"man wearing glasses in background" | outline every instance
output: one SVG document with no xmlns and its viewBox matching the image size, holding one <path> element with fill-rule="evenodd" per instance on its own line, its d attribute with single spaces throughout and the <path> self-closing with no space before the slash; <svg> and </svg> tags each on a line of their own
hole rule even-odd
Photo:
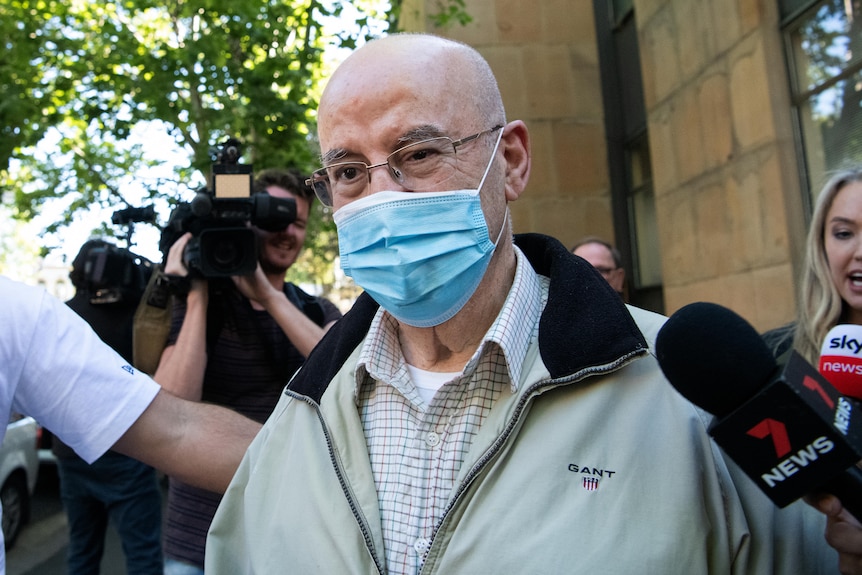
<svg viewBox="0 0 862 575">
<path fill-rule="evenodd" d="M 429 35 L 394 35 L 366 44 L 351 55 L 332 76 L 321 99 L 318 116 L 323 165 L 310 179 L 321 201 L 334 209 L 342 267 L 365 291 L 348 314 L 329 331 L 288 386 L 280 402 L 247 453 L 215 517 L 207 539 L 206 573 L 375 573 L 402 574 L 555 573 L 826 573 L 838 560 L 822 539 L 824 518 L 804 504 L 780 511 L 741 473 L 736 476 L 706 433 L 706 419 L 662 378 L 649 347 L 664 317 L 626 306 L 587 264 L 554 239 L 532 233 L 512 237 L 508 205 L 523 193 L 530 173 L 529 133 L 523 121 L 507 121 L 494 76 L 485 60 L 469 46 Z"/>
<path fill-rule="evenodd" d="M 625 270 L 622 266 L 622 260 L 620 252 L 609 243 L 595 236 L 589 236 L 581 240 L 572 247 L 572 253 L 588 261 L 605 279 L 615 291 L 624 297 L 625 275 Z"/>
</svg>

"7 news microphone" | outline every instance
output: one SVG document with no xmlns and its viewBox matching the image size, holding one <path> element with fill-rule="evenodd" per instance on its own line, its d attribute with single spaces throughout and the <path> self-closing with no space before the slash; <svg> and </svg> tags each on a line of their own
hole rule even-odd
<svg viewBox="0 0 862 575">
<path fill-rule="evenodd" d="M 716 417 L 707 430 L 718 444 L 777 506 L 783 507 L 808 493 L 829 492 L 839 498 L 846 509 L 858 519 L 862 519 L 862 471 L 854 464 L 862 458 L 862 414 L 856 404 L 842 395 L 834 386 L 796 352 L 791 351 L 786 365 L 777 366 L 771 352 L 753 326 L 734 312 L 717 304 L 701 302 L 683 307 L 670 317 L 656 336 L 656 354 L 660 367 L 671 384 L 688 400 Z"/>
</svg>

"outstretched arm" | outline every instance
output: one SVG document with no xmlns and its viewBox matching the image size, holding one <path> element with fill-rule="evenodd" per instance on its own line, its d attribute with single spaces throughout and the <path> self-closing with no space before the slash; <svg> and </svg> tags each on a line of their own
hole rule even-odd
<svg viewBox="0 0 862 575">
<path fill-rule="evenodd" d="M 116 443 L 112 449 L 139 460 L 183 481 L 208 490 L 224 493 L 248 446 L 262 425 L 231 410 L 215 405 L 184 400 L 162 389 L 138 419 Z"/>
</svg>

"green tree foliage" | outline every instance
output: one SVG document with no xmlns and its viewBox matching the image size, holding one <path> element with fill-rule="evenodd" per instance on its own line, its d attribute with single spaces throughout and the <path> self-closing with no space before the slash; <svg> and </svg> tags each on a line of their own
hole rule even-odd
<svg viewBox="0 0 862 575">
<path fill-rule="evenodd" d="M 466 4 L 465 0 L 436 0 L 433 4 L 433 8 L 428 15 L 428 19 L 433 26 L 438 29 L 444 28 L 456 24 L 464 26 L 473 21 L 472 17 L 466 10 Z M 386 19 L 388 24 L 389 31 L 394 32 L 399 30 L 399 22 L 404 0 L 391 0 Z"/>
<path fill-rule="evenodd" d="M 0 181 L 4 202 L 18 219 L 31 220 L 49 202 L 61 201 L 64 217 L 48 226 L 48 233 L 67 225 L 82 210 L 97 206 L 111 208 L 153 202 L 167 206 L 203 183 L 210 172 L 214 148 L 230 136 L 243 142 L 243 162 L 254 164 L 255 169 L 292 165 L 308 172 L 315 164 L 314 115 L 326 41 L 321 21 L 343 9 L 339 1 L 332 9 L 315 0 L 120 0 L 116 1 L 4 0 L 0 4 L 0 31 L 4 35 L 0 64 Z M 183 154 L 174 173 L 149 182 L 143 197 L 130 198 L 122 182 L 154 166 L 140 146 L 130 146 L 130 136 L 143 125 L 159 126 Z M 330 261 L 336 251 L 331 223 L 318 206 L 310 228 L 311 250 Z M 367 19 L 377 14 L 366 8 L 357 25 L 336 40 L 349 47 L 369 32 Z M 325 268 L 325 262 L 318 262 L 309 269 Z"/>
<path fill-rule="evenodd" d="M 0 0 L 0 91 L 0 203 L 6 216 L 29 222 L 49 206 L 63 215 L 47 224 L 39 239 L 43 253 L 61 243 L 55 233 L 95 206 L 108 210 L 155 203 L 162 226 L 171 207 L 206 182 L 217 146 L 231 136 L 243 142 L 243 161 L 258 169 L 293 165 L 307 172 L 316 166 L 315 110 L 324 70 L 324 51 L 329 45 L 350 49 L 374 35 L 396 30 L 402 0 L 165 0 Z M 334 282 L 332 263 L 338 254 L 334 227 L 327 212 L 317 203 L 309 224 L 308 248 L 291 272 L 292 280 Z M 468 22 L 463 0 L 439 0 L 439 14 L 430 16 L 437 25 Z M 155 131 L 176 150 L 171 171 L 156 170 L 165 160 L 153 158 L 139 142 L 151 143 Z M 337 17 L 353 19 L 332 37 L 325 36 L 323 22 Z M 127 230 L 114 228 L 107 220 L 96 233 L 122 236 Z"/>
</svg>

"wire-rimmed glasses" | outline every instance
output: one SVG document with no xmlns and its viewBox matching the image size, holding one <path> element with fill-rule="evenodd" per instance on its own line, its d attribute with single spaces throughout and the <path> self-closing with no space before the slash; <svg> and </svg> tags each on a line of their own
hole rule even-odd
<svg viewBox="0 0 862 575">
<path fill-rule="evenodd" d="M 442 136 L 409 144 L 391 153 L 384 162 L 372 165 L 359 161 L 337 162 L 314 171 L 306 183 L 313 188 L 317 196 L 325 206 L 332 207 L 334 198 L 350 199 L 361 195 L 371 181 L 370 171 L 375 168 L 387 166 L 391 176 L 400 186 L 410 189 L 432 188 L 442 183 L 454 173 L 457 163 L 457 147 L 475 140 L 481 136 L 502 129 L 502 124 L 497 126 L 457 140 Z"/>
</svg>

